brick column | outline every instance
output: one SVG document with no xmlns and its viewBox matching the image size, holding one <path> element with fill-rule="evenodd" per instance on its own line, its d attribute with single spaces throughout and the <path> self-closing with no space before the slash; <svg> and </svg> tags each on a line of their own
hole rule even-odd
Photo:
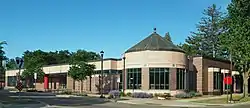
<svg viewBox="0 0 250 108">
<path fill-rule="evenodd" d="M 71 77 L 67 75 L 67 77 L 66 88 L 69 89 L 73 90 L 73 86 L 77 84 L 72 84 L 74 83 L 72 78 Z M 51 83 L 52 83 L 52 82 L 51 81 Z M 51 85 L 51 87 L 52 87 L 52 86 Z M 76 87 L 75 86 L 75 88 L 76 88 Z"/>
<path fill-rule="evenodd" d="M 144 90 L 149 90 L 149 68 L 142 68 L 142 73 L 141 71 L 142 75 L 141 73 L 142 77 L 141 75 L 142 84 L 140 85 L 142 85 L 141 89 Z"/>
<path fill-rule="evenodd" d="M 170 68 L 169 79 L 169 89 L 172 90 L 176 90 L 176 82 L 177 84 L 176 75 L 177 69 L 175 68 Z"/>
<path fill-rule="evenodd" d="M 236 77 L 237 76 L 233 75 L 233 93 L 237 92 L 236 85 Z"/>
</svg>

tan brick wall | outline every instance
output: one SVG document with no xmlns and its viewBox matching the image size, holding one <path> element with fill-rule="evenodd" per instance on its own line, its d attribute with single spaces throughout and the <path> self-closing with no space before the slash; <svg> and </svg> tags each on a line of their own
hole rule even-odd
<svg viewBox="0 0 250 108">
<path fill-rule="evenodd" d="M 204 86 L 205 92 L 212 92 L 214 91 L 213 87 L 214 89 L 213 84 L 213 72 L 209 72 L 207 71 L 209 67 L 213 67 L 219 69 L 224 69 L 229 70 L 230 68 L 230 63 L 226 63 L 224 62 L 211 60 L 207 59 L 203 59 L 203 63 L 204 61 L 203 65 L 204 69 L 206 69 L 204 72 L 208 74 L 208 77 L 204 77 L 208 79 L 205 79 L 205 84 Z M 224 89 L 224 83 L 223 85 L 223 91 Z"/>
<path fill-rule="evenodd" d="M 71 77 L 67 76 L 67 81 L 66 86 L 67 84 L 67 89 L 73 90 L 73 79 Z"/>
<path fill-rule="evenodd" d="M 175 68 L 170 68 L 169 79 L 169 89 L 172 90 L 176 90 L 176 75 L 177 69 Z"/>
<path fill-rule="evenodd" d="M 214 79 L 213 78 L 214 72 L 212 72 L 208 71 L 208 92 L 213 92 L 213 83 Z"/>
<path fill-rule="evenodd" d="M 149 68 L 142 68 L 142 77 L 141 75 L 142 83 L 142 88 L 140 89 L 145 90 L 149 90 Z"/>
<path fill-rule="evenodd" d="M 36 88 L 35 86 L 36 90 L 40 91 L 44 91 L 44 83 L 36 83 Z"/>
<path fill-rule="evenodd" d="M 193 59 L 194 71 L 196 71 L 197 72 L 196 77 L 197 81 L 196 82 L 196 88 L 197 86 L 196 90 L 200 92 L 202 92 L 203 84 L 203 70 L 202 61 L 202 57 L 196 57 L 194 58 Z"/>
</svg>

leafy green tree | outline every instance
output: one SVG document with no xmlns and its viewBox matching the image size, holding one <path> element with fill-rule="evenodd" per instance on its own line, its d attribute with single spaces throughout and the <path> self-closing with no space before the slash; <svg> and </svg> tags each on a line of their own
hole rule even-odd
<svg viewBox="0 0 250 108">
<path fill-rule="evenodd" d="M 15 59 L 8 59 L 6 63 L 6 66 L 7 70 L 16 69 L 17 69 L 16 66 L 16 64 Z"/>
<path fill-rule="evenodd" d="M 95 67 L 96 69 L 95 65 L 91 64 L 86 64 L 85 69 L 86 67 L 86 73 L 88 77 L 89 75 L 89 85 L 90 83 L 89 87 L 89 91 L 91 91 L 91 87 L 92 85 L 91 84 L 92 76 L 94 72 Z"/>
<path fill-rule="evenodd" d="M 226 31 L 220 38 L 222 44 L 227 50 L 231 55 L 232 59 L 237 70 L 241 72 L 243 76 L 244 84 L 243 91 L 244 97 L 247 96 L 248 92 L 248 82 L 250 71 L 250 37 L 249 39 L 250 33 L 250 0 L 232 0 L 227 9 L 228 11 L 228 15 L 224 21 L 223 22 L 224 26 L 226 29 Z"/>
<path fill-rule="evenodd" d="M 215 4 L 213 4 L 213 5 L 207 8 L 203 13 L 204 17 L 202 17 L 200 22 L 197 24 L 196 29 L 197 27 L 197 32 L 191 32 L 191 36 L 189 36 L 186 40 L 185 46 L 182 46 L 182 48 L 188 53 L 186 54 L 191 54 L 191 56 L 196 55 L 200 55 L 204 56 L 215 57 L 217 58 L 222 56 L 223 52 L 220 47 L 221 47 L 219 43 L 219 36 L 223 31 L 222 27 L 221 26 L 221 21 L 223 18 L 223 14 L 220 10 L 220 8 L 217 8 Z"/>
<path fill-rule="evenodd" d="M 5 73 L 4 75 L 5 69 L 3 66 L 2 61 L 7 59 L 5 55 L 5 53 L 3 49 L 4 47 L 2 46 L 7 44 L 7 42 L 6 41 L 2 41 L 1 43 L 0 41 L 0 82 L 4 81 Z M 1 84 L 0 87 L 1 89 Z"/>
<path fill-rule="evenodd" d="M 164 37 L 166 40 L 172 42 L 171 37 L 169 32 L 167 32 Z"/>
<path fill-rule="evenodd" d="M 34 77 L 34 73 L 37 73 L 37 76 L 38 80 L 42 80 L 44 75 L 44 73 L 42 69 L 43 65 L 46 63 L 44 57 L 45 59 L 45 53 L 43 51 L 39 50 L 32 52 L 28 51 L 24 52 L 24 57 L 23 55 L 24 61 L 24 71 L 22 73 L 22 78 L 26 80 L 27 84 L 26 84 L 28 88 L 30 83 Z"/>
<path fill-rule="evenodd" d="M 68 75 L 71 76 L 74 81 L 72 82 L 75 83 L 75 79 L 77 81 L 81 81 L 81 92 L 83 87 L 82 85 L 82 81 L 88 78 L 86 77 L 89 76 L 90 80 L 91 83 L 91 77 L 94 72 L 95 66 L 87 63 L 88 62 L 94 60 L 100 59 L 100 56 L 97 54 L 93 52 L 88 52 L 84 50 L 79 50 L 76 52 L 72 53 L 71 60 L 70 59 L 70 64 L 72 65 L 69 70 Z M 91 84 L 90 82 L 90 86 L 91 88 Z M 91 89 L 92 88 L 88 89 L 91 90 Z M 74 84 L 72 85 L 74 86 Z M 74 88 L 76 87 L 72 87 Z"/>
</svg>

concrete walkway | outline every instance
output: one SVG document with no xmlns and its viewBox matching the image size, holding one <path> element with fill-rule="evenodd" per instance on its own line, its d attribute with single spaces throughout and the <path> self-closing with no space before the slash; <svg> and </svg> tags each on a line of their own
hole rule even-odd
<svg viewBox="0 0 250 108">
<path fill-rule="evenodd" d="M 128 100 L 119 100 L 116 102 L 120 103 L 135 104 L 151 105 L 167 106 L 183 107 L 206 107 L 206 105 L 204 104 L 196 103 L 186 102 L 182 102 L 174 100 L 164 100 L 148 99 L 142 99 L 136 98 L 132 98 Z"/>
<path fill-rule="evenodd" d="M 213 99 L 222 98 L 225 96 L 217 96 L 213 97 L 205 98 L 192 99 L 188 99 L 172 100 L 164 100 L 150 99 L 146 99 L 132 98 L 121 100 L 116 101 L 119 103 L 136 104 L 153 105 L 167 106 L 184 107 L 200 107 L 217 106 L 223 106 L 227 107 L 231 106 L 248 105 L 250 105 L 250 102 L 237 103 L 233 104 L 213 104 L 205 103 L 201 103 L 191 102 L 197 100 Z"/>
</svg>

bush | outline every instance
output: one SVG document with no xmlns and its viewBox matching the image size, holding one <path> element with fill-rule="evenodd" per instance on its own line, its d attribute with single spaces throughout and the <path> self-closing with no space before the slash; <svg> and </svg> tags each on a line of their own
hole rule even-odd
<svg viewBox="0 0 250 108">
<path fill-rule="evenodd" d="M 132 97 L 135 98 L 153 98 L 153 94 L 151 93 L 140 92 L 136 92 L 132 94 Z"/>
<path fill-rule="evenodd" d="M 158 94 L 158 97 L 168 98 L 171 97 L 170 93 L 165 93 L 161 94 Z"/>
<path fill-rule="evenodd" d="M 120 96 L 125 96 L 127 95 L 123 92 L 120 92 Z"/>
<path fill-rule="evenodd" d="M 108 93 L 109 95 L 108 99 L 109 98 L 115 98 L 120 97 L 120 91 L 116 90 L 113 90 Z"/>
<path fill-rule="evenodd" d="M 188 93 L 193 97 L 197 96 L 196 95 L 196 92 L 195 91 L 192 91 Z"/>
<path fill-rule="evenodd" d="M 87 96 L 87 93 L 77 93 L 76 96 Z"/>
<path fill-rule="evenodd" d="M 195 92 L 195 97 L 199 97 L 203 96 L 203 94 L 198 92 L 196 94 Z"/>
<path fill-rule="evenodd" d="M 154 93 L 154 97 L 158 97 L 160 94 L 161 93 Z"/>
<path fill-rule="evenodd" d="M 72 91 L 68 90 L 61 90 L 63 91 L 59 94 L 63 94 L 70 95 L 72 94 Z"/>
<path fill-rule="evenodd" d="M 130 92 L 129 91 L 126 95 L 130 97 L 132 96 L 132 93 Z"/>
<path fill-rule="evenodd" d="M 189 93 L 178 93 L 180 94 L 176 94 L 175 97 L 178 98 L 192 98 L 192 95 Z"/>
</svg>

